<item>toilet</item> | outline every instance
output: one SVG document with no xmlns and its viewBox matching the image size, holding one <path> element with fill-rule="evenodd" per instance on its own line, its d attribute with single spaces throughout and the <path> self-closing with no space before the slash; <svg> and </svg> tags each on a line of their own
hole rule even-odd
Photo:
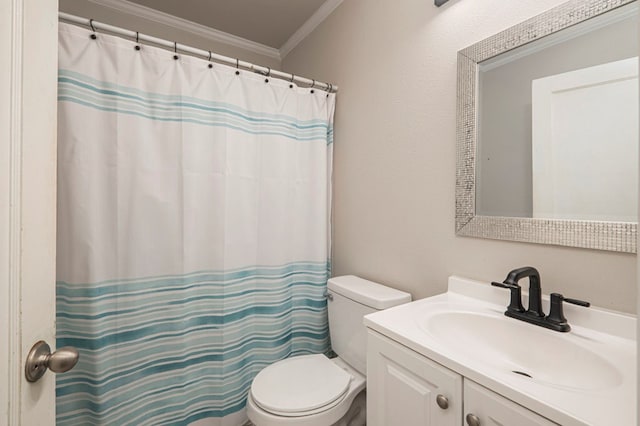
<svg viewBox="0 0 640 426">
<path fill-rule="evenodd" d="M 253 380 L 247 402 L 247 414 L 252 423 L 258 426 L 331 426 L 357 426 L 365 424 L 366 414 L 365 396 L 366 374 L 366 330 L 362 320 L 365 315 L 411 301 L 412 295 L 351 275 L 329 278 L 327 295 L 329 326 L 332 349 L 339 356 L 331 359 L 321 354 L 297 356 L 279 361 L 263 369 Z"/>
</svg>

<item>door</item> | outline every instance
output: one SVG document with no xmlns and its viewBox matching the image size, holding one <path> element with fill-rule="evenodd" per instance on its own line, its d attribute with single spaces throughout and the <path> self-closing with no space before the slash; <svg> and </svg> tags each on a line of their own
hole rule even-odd
<svg viewBox="0 0 640 426">
<path fill-rule="evenodd" d="M 482 425 L 483 426 L 498 426 L 507 425 L 530 426 L 552 426 L 556 424 L 537 414 L 465 378 L 464 383 L 464 397 L 465 425 L 472 426 Z"/>
<path fill-rule="evenodd" d="M 638 161 L 638 61 L 636 57 L 541 78 L 532 82 L 532 163 L 533 217 L 564 219 L 595 220 L 635 222 L 637 217 Z"/>
<path fill-rule="evenodd" d="M 55 344 L 55 257 L 56 121 L 57 39 L 57 0 L 5 0 L 0 3 L 0 50 L 3 55 L 0 67 L 0 348 L 0 425 L 18 426 L 51 425 L 55 424 L 55 376 L 49 372 L 37 383 L 28 383 L 25 378 L 24 365 L 28 351 L 37 340 L 46 340 L 53 348 Z"/>
<path fill-rule="evenodd" d="M 371 426 L 401 425 L 410 426 L 460 426 L 463 406 L 462 395 L 462 376 L 430 360 L 415 352 L 372 331 L 368 331 L 367 352 L 367 424 Z"/>
</svg>

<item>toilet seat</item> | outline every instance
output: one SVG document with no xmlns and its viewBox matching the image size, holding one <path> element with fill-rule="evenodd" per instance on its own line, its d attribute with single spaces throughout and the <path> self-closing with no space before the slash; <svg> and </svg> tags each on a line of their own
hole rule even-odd
<svg viewBox="0 0 640 426">
<path fill-rule="evenodd" d="M 275 363 L 262 370 L 255 378 L 251 387 L 251 398 L 261 409 L 278 416 L 288 417 L 309 416 L 327 410 L 339 404 L 346 395 L 353 377 L 347 372 L 322 354 L 293 357 Z"/>
<path fill-rule="evenodd" d="M 338 357 L 329 360 L 352 377 L 346 393 L 331 404 L 317 409 L 315 412 L 299 413 L 295 416 L 285 416 L 276 414 L 268 411 L 262 408 L 255 402 L 251 392 L 248 393 L 247 400 L 247 414 L 250 420 L 257 426 L 324 426 L 336 424 L 349 410 L 354 400 L 365 388 L 366 384 L 366 380 L 365 376 Z M 297 358 L 308 357 L 313 355 L 304 355 Z M 316 385 L 309 383 L 308 388 Z"/>
</svg>

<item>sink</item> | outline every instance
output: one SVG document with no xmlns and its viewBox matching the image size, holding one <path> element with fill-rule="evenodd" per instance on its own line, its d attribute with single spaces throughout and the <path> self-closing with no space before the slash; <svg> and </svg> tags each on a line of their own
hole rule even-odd
<svg viewBox="0 0 640 426">
<path fill-rule="evenodd" d="M 612 425 L 638 425 L 636 410 L 638 404 L 636 378 L 637 367 L 636 316 L 603 310 L 594 305 L 588 309 L 571 305 L 565 307 L 565 314 L 573 329 L 565 334 L 504 316 L 509 294 L 484 282 L 454 276 L 449 279 L 447 292 L 364 316 L 364 322 L 370 333 L 377 333 L 413 351 L 461 376 L 545 417 L 555 423 L 567 426 Z M 549 297 L 543 296 L 543 312 L 549 312 Z"/>
<path fill-rule="evenodd" d="M 619 370 L 606 359 L 580 344 L 580 339 L 545 329 L 497 314 L 491 313 L 460 311 L 436 311 L 418 320 L 419 328 L 443 346 L 472 357 L 474 361 L 490 364 L 493 369 L 497 369 L 507 374 L 519 375 L 523 379 L 554 387 L 576 390 L 599 390 L 618 386 L 622 383 L 623 377 Z"/>
</svg>

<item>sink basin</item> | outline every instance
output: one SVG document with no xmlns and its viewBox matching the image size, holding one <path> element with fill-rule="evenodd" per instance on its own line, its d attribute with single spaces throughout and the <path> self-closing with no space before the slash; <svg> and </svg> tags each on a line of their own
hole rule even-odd
<svg viewBox="0 0 640 426">
<path fill-rule="evenodd" d="M 448 292 L 366 315 L 363 321 L 370 333 L 377 333 L 447 368 L 455 373 L 545 417 L 556 424 L 567 426 L 610 425 L 638 425 L 636 410 L 638 404 L 636 378 L 637 367 L 636 318 L 625 314 L 606 311 L 593 306 L 588 309 L 571 305 L 565 306 L 565 313 L 573 329 L 567 333 L 557 332 L 505 316 L 504 312 L 508 297 L 503 291 L 481 282 L 455 276 L 449 278 Z M 543 311 L 549 313 L 549 298 L 543 296 Z"/>
<path fill-rule="evenodd" d="M 581 390 L 600 390 L 620 385 L 623 379 L 620 371 L 606 359 L 581 345 L 577 337 L 545 329 L 497 314 L 459 311 L 442 311 L 433 313 L 419 320 L 419 327 L 433 339 L 443 345 L 473 358 L 475 362 L 483 362 L 508 374 L 517 374 L 525 380 L 530 380 L 549 386 Z"/>
</svg>

